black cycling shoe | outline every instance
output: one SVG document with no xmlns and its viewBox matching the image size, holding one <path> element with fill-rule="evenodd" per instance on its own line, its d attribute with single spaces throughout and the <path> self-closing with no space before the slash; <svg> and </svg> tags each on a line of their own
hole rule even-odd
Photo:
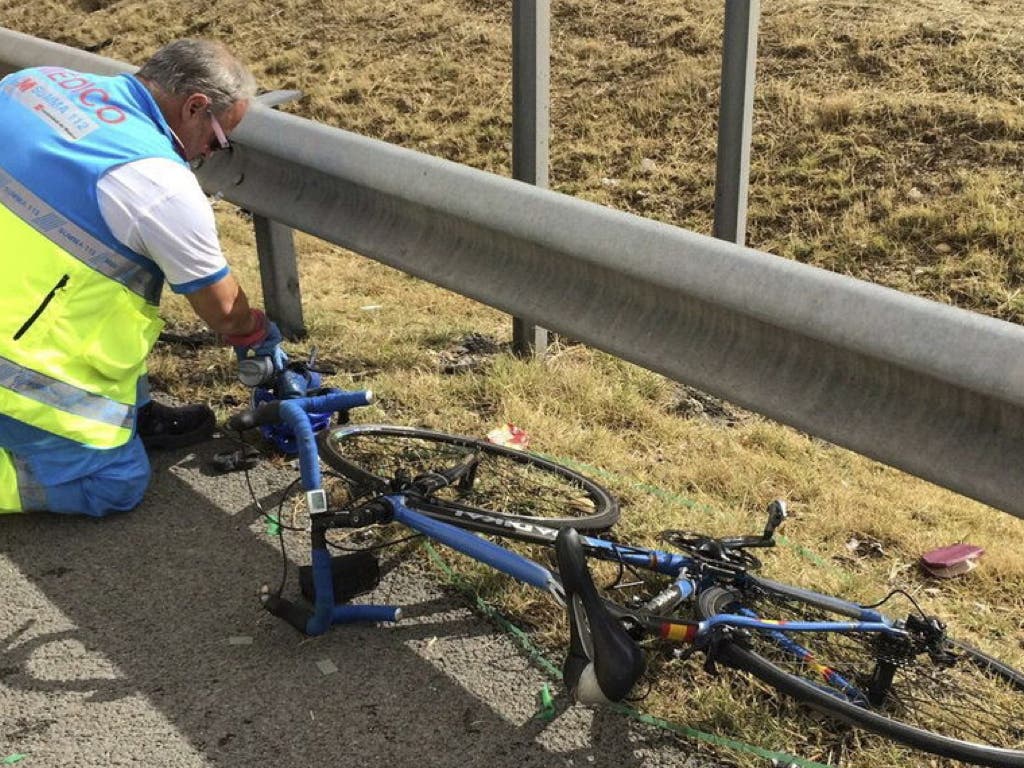
<svg viewBox="0 0 1024 768">
<path fill-rule="evenodd" d="M 152 401 L 138 410 L 137 432 L 147 450 L 153 450 L 185 447 L 209 439 L 213 434 L 216 424 L 214 412 L 207 405 L 192 405 L 173 407 Z"/>
</svg>

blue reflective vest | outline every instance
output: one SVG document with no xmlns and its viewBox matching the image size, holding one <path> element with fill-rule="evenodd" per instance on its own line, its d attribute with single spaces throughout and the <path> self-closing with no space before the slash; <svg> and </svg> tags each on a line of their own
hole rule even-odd
<svg viewBox="0 0 1024 768">
<path fill-rule="evenodd" d="M 161 157 L 185 164 L 176 151 L 172 133 L 150 92 L 129 74 L 109 77 L 84 74 L 58 67 L 43 67 L 13 73 L 0 81 L 0 274 L 5 275 L 0 287 L 0 412 L 39 429 L 94 447 L 111 448 L 131 438 L 139 379 L 145 374 L 145 360 L 162 327 L 156 311 L 164 276 L 155 263 L 118 242 L 103 220 L 97 197 L 97 182 L 113 167 L 144 158 Z"/>
</svg>

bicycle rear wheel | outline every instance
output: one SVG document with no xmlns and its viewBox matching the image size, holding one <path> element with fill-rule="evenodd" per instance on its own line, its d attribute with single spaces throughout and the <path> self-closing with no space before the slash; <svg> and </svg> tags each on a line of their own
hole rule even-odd
<svg viewBox="0 0 1024 768">
<path fill-rule="evenodd" d="M 411 505 L 427 514 L 471 530 L 541 543 L 553 543 L 559 528 L 570 527 L 589 532 L 607 529 L 619 519 L 618 503 L 605 489 L 577 472 L 537 456 L 471 438 L 420 429 L 385 425 L 346 425 L 323 432 L 320 439 L 320 455 L 328 465 L 354 484 L 359 492 L 389 492 L 395 477 L 414 478 L 421 474 L 449 469 L 461 463 L 467 456 L 475 455 L 479 462 L 470 476 L 440 491 L 426 501 L 409 498 Z"/>
<path fill-rule="evenodd" d="M 948 638 L 946 650 L 953 654 L 951 665 L 940 664 L 927 653 L 901 654 L 886 646 L 878 633 L 782 632 L 749 631 L 740 639 L 723 642 L 719 659 L 727 665 L 747 671 L 781 691 L 830 714 L 908 746 L 966 762 L 1002 768 L 1024 767 L 1024 673 L 966 644 Z M 849 621 L 851 617 L 831 611 L 827 605 L 780 592 L 759 584 L 742 592 L 715 586 L 700 595 L 698 604 L 701 615 L 742 614 L 783 621 Z M 856 704 L 832 677 L 834 671 L 859 691 L 870 692 L 873 675 L 891 672 L 894 676 L 883 701 L 876 706 L 863 699 Z M 800 658 L 783 638 L 788 638 L 810 653 L 808 658 Z"/>
</svg>

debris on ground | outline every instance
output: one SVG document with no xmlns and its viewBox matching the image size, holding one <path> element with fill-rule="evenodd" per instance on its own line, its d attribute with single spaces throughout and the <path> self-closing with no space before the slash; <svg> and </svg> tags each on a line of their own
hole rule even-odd
<svg viewBox="0 0 1024 768">
<path fill-rule="evenodd" d="M 486 436 L 486 441 L 501 446 L 518 449 L 524 449 L 528 447 L 529 443 L 529 436 L 524 430 L 511 423 L 507 423 L 488 432 Z"/>
<path fill-rule="evenodd" d="M 211 347 L 222 346 L 218 336 L 202 322 L 168 320 L 164 328 L 158 337 L 158 342 L 184 348 L 180 351 L 193 352 L 202 347 Z"/>
<path fill-rule="evenodd" d="M 248 446 L 232 451 L 217 452 L 210 461 L 210 469 L 217 474 L 224 474 L 236 471 L 252 469 L 260 462 L 261 452 L 254 446 Z"/>
<path fill-rule="evenodd" d="M 750 417 L 749 413 L 720 399 L 687 385 L 678 384 L 675 399 L 670 409 L 674 414 L 687 418 L 703 418 L 729 426 L 735 426 Z"/>
<path fill-rule="evenodd" d="M 959 543 L 931 550 L 923 554 L 920 559 L 920 565 L 925 572 L 937 578 L 952 578 L 966 573 L 976 568 L 978 560 L 985 551 L 982 547 L 965 543 Z"/>
<path fill-rule="evenodd" d="M 330 675 L 338 671 L 337 665 L 329 659 L 321 659 L 316 662 L 316 665 L 320 672 L 325 676 Z"/>
<path fill-rule="evenodd" d="M 886 554 L 881 542 L 877 539 L 866 534 L 858 533 L 853 533 L 845 545 L 847 550 L 853 555 L 858 558 L 879 557 L 884 557 Z"/>
<path fill-rule="evenodd" d="M 501 345 L 493 338 L 485 334 L 475 333 L 469 333 L 454 345 L 439 353 L 438 360 L 442 373 L 449 374 L 459 374 L 479 370 L 485 365 L 490 357 L 498 353 L 501 349 Z"/>
</svg>

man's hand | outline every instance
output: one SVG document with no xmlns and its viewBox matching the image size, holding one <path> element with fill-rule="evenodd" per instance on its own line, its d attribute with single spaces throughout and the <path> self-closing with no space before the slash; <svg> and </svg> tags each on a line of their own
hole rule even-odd
<svg viewBox="0 0 1024 768">
<path fill-rule="evenodd" d="M 282 370 L 287 363 L 287 356 L 280 347 L 282 336 L 276 324 L 268 318 L 262 310 L 250 308 L 246 295 L 230 273 L 219 281 L 190 293 L 187 297 L 196 313 L 216 332 L 222 335 L 229 345 L 233 346 L 239 359 L 245 358 L 251 350 L 255 356 L 266 356 L 271 358 L 276 370 Z"/>
<path fill-rule="evenodd" d="M 275 370 L 282 370 L 287 364 L 288 359 L 286 354 L 280 347 L 283 338 L 277 325 L 267 317 L 262 310 L 254 309 L 252 313 L 256 329 L 245 335 L 225 335 L 225 340 L 234 347 L 237 358 L 242 360 L 249 356 L 249 352 L 258 357 L 263 356 L 270 357 L 274 365 Z"/>
<path fill-rule="evenodd" d="M 286 354 L 279 346 L 283 339 L 277 324 L 268 318 L 265 321 L 266 335 L 264 339 L 256 344 L 242 347 L 235 347 L 236 356 L 240 359 L 244 359 L 250 349 L 255 357 L 264 356 L 270 357 L 274 364 L 275 371 L 283 370 L 287 364 L 288 358 Z"/>
</svg>

